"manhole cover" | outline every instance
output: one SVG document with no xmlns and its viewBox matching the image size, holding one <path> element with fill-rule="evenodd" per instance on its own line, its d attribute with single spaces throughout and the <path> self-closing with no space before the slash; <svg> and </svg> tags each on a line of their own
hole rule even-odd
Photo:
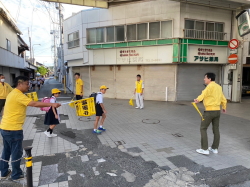
<svg viewBox="0 0 250 187">
<path fill-rule="evenodd" d="M 115 106 L 122 105 L 121 103 L 112 103 L 111 105 Z"/>
<path fill-rule="evenodd" d="M 154 119 L 146 119 L 142 120 L 143 123 L 148 124 L 156 124 L 160 123 L 160 120 Z"/>
<path fill-rule="evenodd" d="M 172 134 L 173 136 L 178 137 L 183 137 L 183 135 L 179 133 L 175 133 L 177 134 Z"/>
<path fill-rule="evenodd" d="M 73 139 L 76 138 L 76 134 L 74 132 L 70 131 L 64 131 L 62 132 L 61 133 L 61 134 L 68 137 Z"/>
<path fill-rule="evenodd" d="M 96 120 L 89 117 L 88 118 L 84 117 L 79 117 L 78 120 L 80 121 L 87 122 L 91 121 L 95 121 Z"/>
<path fill-rule="evenodd" d="M 117 146 L 125 144 L 126 143 L 122 140 L 120 141 L 116 141 L 114 142 Z"/>
<path fill-rule="evenodd" d="M 181 106 L 186 106 L 186 104 L 177 104 Z"/>
</svg>

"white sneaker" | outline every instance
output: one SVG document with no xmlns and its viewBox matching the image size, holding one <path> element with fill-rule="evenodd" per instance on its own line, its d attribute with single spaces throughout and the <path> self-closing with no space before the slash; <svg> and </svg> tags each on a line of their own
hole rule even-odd
<svg viewBox="0 0 250 187">
<path fill-rule="evenodd" d="M 50 133 L 51 137 L 57 137 L 57 134 L 52 133 L 51 135 Z"/>
<path fill-rule="evenodd" d="M 196 152 L 200 154 L 209 155 L 209 150 L 197 149 Z"/>
<path fill-rule="evenodd" d="M 139 108 L 142 109 L 143 109 L 143 107 Z"/>
<path fill-rule="evenodd" d="M 44 134 L 48 137 L 52 137 L 49 131 L 48 133 L 47 131 L 48 130 L 44 131 Z"/>
<path fill-rule="evenodd" d="M 215 154 L 218 154 L 218 149 L 213 149 L 210 147 L 207 149 Z"/>
<path fill-rule="evenodd" d="M 139 109 L 139 107 L 134 107 L 137 109 Z"/>
</svg>

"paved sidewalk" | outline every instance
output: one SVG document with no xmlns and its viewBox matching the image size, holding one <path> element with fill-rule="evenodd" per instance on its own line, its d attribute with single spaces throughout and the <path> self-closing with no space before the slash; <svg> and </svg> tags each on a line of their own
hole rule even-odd
<svg viewBox="0 0 250 187">
<path fill-rule="evenodd" d="M 115 173 L 126 179 L 124 184 L 131 184 L 131 186 L 174 186 L 183 186 L 189 183 L 194 185 L 223 186 L 227 186 L 244 182 L 250 179 L 249 173 L 250 165 L 250 138 L 249 134 L 250 130 L 250 118 L 248 114 L 248 103 L 239 104 L 233 103 L 228 103 L 228 114 L 222 114 L 220 126 L 221 136 L 221 142 L 219 150 L 219 154 L 212 154 L 205 156 L 197 154 L 195 150 L 200 147 L 200 134 L 199 129 L 200 121 L 200 117 L 190 103 L 186 102 L 167 102 L 145 101 L 145 108 L 140 110 L 128 105 L 128 100 L 123 100 L 105 99 L 105 106 L 108 112 L 105 127 L 108 130 L 97 136 L 90 134 L 93 127 L 94 117 L 76 117 L 75 110 L 67 105 L 63 105 L 59 110 L 62 119 L 61 124 L 56 127 L 56 132 L 59 136 L 55 138 L 49 138 L 45 136 L 43 132 L 46 128 L 43 124 L 44 113 L 40 109 L 28 108 L 26 121 L 24 127 L 24 145 L 33 145 L 32 154 L 34 157 L 34 186 L 40 185 L 45 187 L 58 186 L 72 186 L 76 187 L 81 185 L 73 182 L 84 180 L 86 186 L 100 186 L 100 185 L 89 182 L 88 173 L 93 172 L 93 179 L 104 173 L 107 178 L 107 172 L 114 173 L 120 170 L 114 165 L 117 160 L 119 167 L 123 165 L 118 159 L 129 159 L 125 162 L 129 165 L 128 160 L 136 159 L 134 164 L 138 164 L 138 170 L 142 167 L 148 167 L 145 169 L 145 176 L 152 176 L 141 183 L 136 183 L 140 172 L 136 173 L 136 168 L 133 173 L 127 168 L 126 173 Z M 112 166 L 104 165 L 101 170 L 100 164 L 97 160 L 103 158 L 107 161 L 106 154 L 111 154 L 118 155 L 111 165 L 115 168 L 109 168 Z M 66 163 L 70 162 L 70 159 L 76 159 L 73 161 L 79 165 L 85 164 L 83 168 L 79 168 L 73 163 L 64 169 L 62 161 Z M 176 177 L 173 184 L 161 182 L 158 182 L 174 175 Z M 209 141 L 210 145 L 212 140 L 211 126 L 208 131 Z M 184 180 L 183 173 L 191 172 L 188 180 Z M 109 186 L 113 186 L 115 178 L 110 177 Z M 231 179 L 227 183 L 219 177 L 224 177 L 226 176 Z M 235 173 L 241 174 L 237 177 Z M 203 105 L 198 105 L 202 109 Z M 53 173 L 57 175 L 52 177 Z"/>
</svg>

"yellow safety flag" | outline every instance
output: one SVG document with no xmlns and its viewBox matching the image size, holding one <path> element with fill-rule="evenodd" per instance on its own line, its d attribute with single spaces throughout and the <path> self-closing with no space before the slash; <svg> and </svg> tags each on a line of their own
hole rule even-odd
<svg viewBox="0 0 250 187">
<path fill-rule="evenodd" d="M 204 119 L 202 114 L 198 108 L 198 107 L 195 102 L 192 102 L 192 104 L 197 111 L 200 115 L 202 119 L 202 121 L 206 120 Z"/>
<path fill-rule="evenodd" d="M 26 93 L 25 95 L 34 101 L 38 101 L 38 97 L 36 92 L 29 92 L 31 93 Z"/>
<path fill-rule="evenodd" d="M 134 106 L 133 102 L 133 98 L 132 97 L 129 101 L 129 105 Z"/>
<path fill-rule="evenodd" d="M 71 103 L 68 104 L 70 107 L 75 108 L 75 104 L 76 103 L 72 102 L 72 100 L 73 102 L 75 97 L 72 98 Z"/>
</svg>

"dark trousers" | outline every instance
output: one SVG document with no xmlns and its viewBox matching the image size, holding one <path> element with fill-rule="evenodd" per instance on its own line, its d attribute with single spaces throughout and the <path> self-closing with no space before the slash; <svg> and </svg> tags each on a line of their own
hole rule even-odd
<svg viewBox="0 0 250 187">
<path fill-rule="evenodd" d="M 11 155 L 11 160 L 14 161 L 19 159 L 22 157 L 23 153 L 22 143 L 23 139 L 23 132 L 22 130 L 16 131 L 9 131 L 3 130 L 1 129 L 0 131 L 3 138 L 3 144 L 2 159 L 10 161 L 9 160 Z M 10 163 L 12 164 L 12 171 L 11 178 L 14 180 L 19 178 L 22 173 L 23 175 L 23 173 L 20 167 L 21 160 L 18 160 L 20 161 Z M 0 166 L 1 176 L 4 177 L 7 175 L 9 166 L 9 163 L 5 162 L 1 160 L 0 162 Z"/>
<path fill-rule="evenodd" d="M 81 100 L 83 97 L 79 95 L 76 95 L 76 100 Z"/>
<path fill-rule="evenodd" d="M 5 105 L 6 99 L 0 99 L 0 113 L 1 113 Z"/>
<path fill-rule="evenodd" d="M 214 141 L 213 139 L 212 149 L 218 149 L 220 141 L 219 123 L 220 117 L 220 111 L 205 111 L 203 116 L 204 120 L 204 121 L 201 122 L 200 130 L 201 134 L 201 147 L 203 150 L 207 150 L 208 148 L 208 144 L 207 129 L 209 126 L 211 122 L 213 127 Z"/>
</svg>

